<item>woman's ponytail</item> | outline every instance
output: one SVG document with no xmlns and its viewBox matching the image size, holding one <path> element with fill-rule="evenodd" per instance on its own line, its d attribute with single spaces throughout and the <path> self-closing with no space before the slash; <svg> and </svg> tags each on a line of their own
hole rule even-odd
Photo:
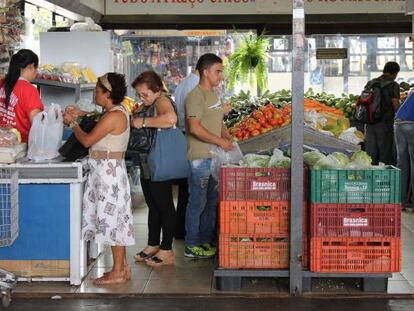
<svg viewBox="0 0 414 311">
<path fill-rule="evenodd" d="M 9 69 L 4 81 L 5 91 L 5 106 L 7 110 L 10 103 L 11 95 L 15 85 L 20 77 L 21 70 L 25 68 L 32 63 L 36 67 L 38 67 L 39 61 L 38 57 L 33 51 L 26 49 L 22 49 L 12 56 L 11 61 L 10 59 Z"/>
</svg>

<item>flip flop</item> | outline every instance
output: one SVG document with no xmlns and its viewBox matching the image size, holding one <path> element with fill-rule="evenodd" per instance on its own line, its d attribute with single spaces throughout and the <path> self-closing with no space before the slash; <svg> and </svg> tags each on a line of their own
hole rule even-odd
<svg viewBox="0 0 414 311">
<path fill-rule="evenodd" d="M 155 256 L 153 256 L 149 258 L 145 261 L 148 266 L 155 267 L 159 267 L 165 265 L 170 265 L 174 264 L 174 255 L 172 255 L 164 259 L 160 259 L 159 257 Z"/>
<path fill-rule="evenodd" d="M 153 252 L 148 253 L 148 254 L 143 251 L 141 251 L 134 256 L 135 261 L 138 262 L 143 262 L 147 259 L 151 257 L 156 254 L 159 250 L 157 247 Z"/>
</svg>

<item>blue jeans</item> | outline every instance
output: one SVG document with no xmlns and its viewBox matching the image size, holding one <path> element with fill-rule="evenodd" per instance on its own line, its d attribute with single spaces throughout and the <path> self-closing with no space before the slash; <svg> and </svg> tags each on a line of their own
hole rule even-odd
<svg viewBox="0 0 414 311">
<path fill-rule="evenodd" d="M 202 244 L 212 242 L 215 235 L 216 224 L 218 203 L 218 198 L 217 183 L 211 175 L 210 166 L 211 168 L 211 159 L 202 159 L 190 161 L 191 170 L 190 177 L 188 181 L 189 185 L 189 199 L 186 214 L 186 228 L 185 245 L 189 247 L 198 246 Z"/>
<path fill-rule="evenodd" d="M 397 149 L 397 166 L 401 171 L 401 202 L 404 204 L 414 203 L 414 135 L 414 122 L 400 122 L 396 121 L 394 125 L 395 140 Z M 411 183 L 411 201 L 409 195 L 410 185 Z"/>
</svg>

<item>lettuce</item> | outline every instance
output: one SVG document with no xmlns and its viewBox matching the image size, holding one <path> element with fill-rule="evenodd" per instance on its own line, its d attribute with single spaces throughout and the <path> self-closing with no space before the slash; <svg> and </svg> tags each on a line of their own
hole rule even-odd
<svg viewBox="0 0 414 311">
<path fill-rule="evenodd" d="M 344 167 L 349 163 L 349 159 L 344 153 L 338 152 L 333 152 L 335 153 L 330 154 L 334 157 L 339 161 L 342 167 Z"/>
<path fill-rule="evenodd" d="M 269 162 L 270 158 L 269 156 L 263 155 L 250 154 L 246 154 L 243 158 L 243 162 L 247 167 L 260 168 L 264 168 L 268 167 Z"/>
<path fill-rule="evenodd" d="M 303 155 L 304 163 L 310 167 L 312 167 L 320 160 L 326 157 L 319 151 L 311 151 L 309 152 L 305 152 Z"/>
</svg>

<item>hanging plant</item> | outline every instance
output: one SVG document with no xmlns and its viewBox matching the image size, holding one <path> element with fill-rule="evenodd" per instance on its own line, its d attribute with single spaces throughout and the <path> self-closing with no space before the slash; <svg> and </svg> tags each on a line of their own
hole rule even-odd
<svg viewBox="0 0 414 311">
<path fill-rule="evenodd" d="M 240 44 L 240 46 L 229 58 L 226 68 L 226 73 L 228 80 L 227 88 L 232 90 L 238 81 L 244 83 L 248 82 L 251 90 L 254 88 L 254 78 L 256 78 L 257 85 L 261 91 L 265 91 L 267 88 L 267 58 L 268 60 L 267 51 L 270 44 L 268 39 L 264 38 L 264 31 L 259 36 L 247 35 L 243 35 L 243 39 Z"/>
</svg>

